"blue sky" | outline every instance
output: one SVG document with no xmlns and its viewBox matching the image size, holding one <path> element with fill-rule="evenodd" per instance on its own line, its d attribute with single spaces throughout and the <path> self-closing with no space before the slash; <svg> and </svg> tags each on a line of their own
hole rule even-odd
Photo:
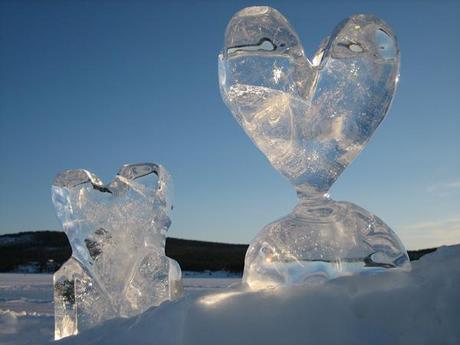
<svg viewBox="0 0 460 345">
<path fill-rule="evenodd" d="M 392 26 L 400 41 L 402 59 L 400 85 L 389 114 L 366 148 L 342 175 L 331 190 L 332 198 L 353 202 L 375 213 L 395 229 L 409 249 L 460 242 L 460 99 L 458 82 L 460 78 L 460 3 L 455 1 L 325 1 L 318 2 L 296 1 L 263 2 L 241 1 L 158 2 L 150 1 L 0 1 L 0 233 L 42 229 L 60 229 L 50 198 L 50 185 L 56 173 L 67 168 L 87 168 L 108 183 L 123 163 L 154 161 L 164 164 L 174 177 L 176 193 L 170 236 L 206 240 L 247 243 L 266 224 L 288 213 L 296 203 L 296 196 L 288 181 L 275 171 L 234 120 L 219 96 L 217 76 L 217 55 L 223 44 L 225 25 L 236 11 L 249 5 L 269 5 L 281 11 L 298 31 L 307 55 L 312 56 L 322 39 L 329 34 L 338 22 L 353 13 L 371 13 L 380 17 Z"/>
</svg>

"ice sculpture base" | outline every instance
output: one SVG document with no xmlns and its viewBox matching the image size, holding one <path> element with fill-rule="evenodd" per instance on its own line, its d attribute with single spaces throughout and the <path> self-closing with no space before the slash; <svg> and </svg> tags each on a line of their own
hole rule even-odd
<svg viewBox="0 0 460 345">
<path fill-rule="evenodd" d="M 327 198 L 304 198 L 290 214 L 266 226 L 251 243 L 246 255 L 243 281 L 252 289 L 260 289 L 291 285 L 315 283 L 351 274 L 365 274 L 390 269 L 410 270 L 410 263 L 406 250 L 396 234 L 381 220 L 360 207 L 348 202 L 337 202 Z"/>
<path fill-rule="evenodd" d="M 135 274 L 143 277 L 133 277 L 133 281 L 122 292 L 138 302 L 133 304 L 136 308 L 126 309 L 121 293 L 118 300 L 114 298 L 108 299 L 105 291 L 97 282 L 97 278 L 91 278 L 90 274 L 73 258 L 69 259 L 54 275 L 55 334 L 55 340 L 77 334 L 82 331 L 93 327 L 101 322 L 111 319 L 116 315 L 124 317 L 130 317 L 140 313 L 153 306 L 157 306 L 166 300 L 174 300 L 180 297 L 183 292 L 180 267 L 177 262 L 163 255 L 162 257 L 149 258 L 145 257 L 143 261 L 147 263 L 144 267 L 150 266 L 150 270 L 142 270 Z M 169 275 L 159 279 L 158 273 Z M 157 267 L 160 261 L 162 267 Z"/>
</svg>

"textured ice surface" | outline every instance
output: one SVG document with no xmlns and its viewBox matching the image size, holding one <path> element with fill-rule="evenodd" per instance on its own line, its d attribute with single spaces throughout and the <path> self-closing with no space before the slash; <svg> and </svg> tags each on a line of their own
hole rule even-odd
<svg viewBox="0 0 460 345">
<path fill-rule="evenodd" d="M 171 177 L 164 167 L 154 164 L 140 164 L 124 165 L 110 184 L 104 185 L 94 174 L 82 169 L 64 171 L 56 177 L 52 187 L 52 199 L 58 215 L 72 248 L 72 257 L 54 274 L 55 332 L 55 339 L 73 335 L 102 321 L 117 317 L 130 317 L 168 300 L 177 298 L 182 292 L 180 267 L 176 262 L 165 255 L 165 237 L 171 222 L 169 216 L 172 207 L 171 200 L 172 189 Z"/>
<path fill-rule="evenodd" d="M 221 92 L 224 100 L 241 126 L 274 167 L 293 183 L 301 201 L 291 214 L 267 226 L 251 244 L 246 256 L 244 280 L 252 287 L 260 287 L 302 283 L 308 280 L 333 278 L 345 274 L 399 267 L 406 269 L 410 268 L 406 251 L 395 233 L 378 218 L 361 208 L 350 203 L 332 201 L 325 195 L 341 173 L 364 147 L 386 114 L 394 94 L 399 74 L 399 50 L 396 38 L 390 28 L 377 17 L 366 15 L 352 16 L 337 26 L 330 37 L 324 40 L 311 63 L 305 55 L 298 36 L 284 17 L 276 10 L 269 7 L 248 7 L 233 15 L 226 29 L 224 50 L 219 56 L 219 77 Z"/>
</svg>

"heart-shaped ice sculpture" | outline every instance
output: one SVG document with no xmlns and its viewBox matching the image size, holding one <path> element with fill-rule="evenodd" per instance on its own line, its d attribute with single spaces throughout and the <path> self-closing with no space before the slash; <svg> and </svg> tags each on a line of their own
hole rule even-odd
<svg viewBox="0 0 460 345">
<path fill-rule="evenodd" d="M 165 255 L 165 244 L 166 234 L 171 222 L 169 216 L 171 208 L 171 177 L 164 167 L 150 163 L 140 164 L 124 165 L 110 184 L 104 185 L 94 174 L 82 169 L 64 171 L 56 177 L 52 187 L 52 199 L 58 215 L 72 248 L 72 257 L 54 274 L 55 332 L 55 339 L 73 335 L 102 321 L 116 317 L 130 317 L 164 301 L 179 297 L 181 293 L 181 270 L 176 262 Z"/>
<path fill-rule="evenodd" d="M 225 48 L 219 56 L 219 81 L 223 98 L 237 120 L 256 145 L 266 156 L 274 167 L 292 182 L 301 200 L 295 211 L 286 217 L 267 226 L 252 243 L 246 256 L 244 280 L 253 287 L 300 283 L 318 276 L 329 278 L 344 274 L 394 267 L 410 268 L 406 251 L 394 232 L 379 219 L 353 204 L 335 202 L 326 197 L 326 193 L 346 167 L 364 147 L 375 130 L 384 118 L 390 105 L 398 81 L 399 65 L 399 48 L 392 30 L 377 17 L 366 15 L 355 15 L 340 23 L 329 38 L 325 39 L 311 62 L 306 58 L 298 36 L 284 17 L 275 9 L 268 7 L 248 7 L 233 15 L 226 29 Z"/>
</svg>

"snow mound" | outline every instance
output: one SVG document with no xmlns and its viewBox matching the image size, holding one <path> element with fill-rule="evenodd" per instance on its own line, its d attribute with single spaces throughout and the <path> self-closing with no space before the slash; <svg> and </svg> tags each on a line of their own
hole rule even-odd
<svg viewBox="0 0 460 345">
<path fill-rule="evenodd" d="M 50 339 L 54 333 L 52 328 L 54 316 L 44 315 L 36 312 L 16 311 L 7 309 L 5 310 L 0 309 L 0 344 L 5 345 L 32 344 L 43 344 L 42 339 Z"/>
<path fill-rule="evenodd" d="M 239 288 L 218 289 L 212 292 L 192 291 L 178 301 L 165 303 L 134 318 L 111 320 L 93 329 L 74 337 L 64 339 L 58 344 L 121 344 L 151 345 L 262 344 L 266 345 L 313 344 L 371 344 L 375 345 L 400 344 L 460 344 L 460 245 L 448 247 L 443 247 L 413 263 L 413 269 L 410 273 L 390 272 L 367 276 L 345 277 L 318 286 L 288 288 L 258 292 L 249 292 Z"/>
</svg>

